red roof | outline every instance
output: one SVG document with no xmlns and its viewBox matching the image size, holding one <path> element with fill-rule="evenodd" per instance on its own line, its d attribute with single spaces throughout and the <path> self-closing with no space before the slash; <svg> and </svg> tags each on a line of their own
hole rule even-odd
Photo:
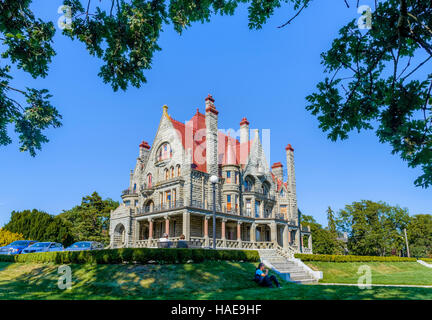
<svg viewBox="0 0 432 320">
<path fill-rule="evenodd" d="M 193 163 L 197 165 L 196 170 L 207 172 L 206 161 L 206 128 L 205 115 L 201 113 L 197 110 L 196 114 L 186 124 L 178 121 L 170 117 L 173 126 L 177 131 L 181 139 L 182 144 L 185 150 L 192 148 L 193 152 Z M 249 156 L 252 140 L 241 144 L 237 139 L 228 136 L 218 131 L 218 162 L 223 165 L 230 164 L 245 164 Z M 208 97 L 209 100 L 213 98 Z"/>
<path fill-rule="evenodd" d="M 272 168 L 283 167 L 282 163 L 281 162 L 277 162 L 275 163 L 270 167 Z"/>
<path fill-rule="evenodd" d="M 143 142 L 138 146 L 141 148 L 150 149 L 150 145 L 145 141 L 141 141 Z"/>
</svg>

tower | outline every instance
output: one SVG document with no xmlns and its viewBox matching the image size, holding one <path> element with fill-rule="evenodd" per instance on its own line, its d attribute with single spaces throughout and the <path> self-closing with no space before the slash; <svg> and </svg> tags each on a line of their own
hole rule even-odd
<svg viewBox="0 0 432 320">
<path fill-rule="evenodd" d="M 206 133 L 206 158 L 207 172 L 211 175 L 218 175 L 218 112 L 214 105 L 214 101 L 213 97 L 209 94 L 205 99 L 206 108 L 205 111 Z"/>
</svg>

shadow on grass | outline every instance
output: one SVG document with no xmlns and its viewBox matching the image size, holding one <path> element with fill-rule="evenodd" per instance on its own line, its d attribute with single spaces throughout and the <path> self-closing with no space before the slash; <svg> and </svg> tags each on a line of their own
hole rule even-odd
<svg viewBox="0 0 432 320">
<path fill-rule="evenodd" d="M 370 290 L 362 290 L 357 287 L 312 285 L 302 285 L 283 282 L 283 289 L 258 287 L 252 280 L 255 269 L 255 264 L 223 261 L 215 262 L 211 261 L 197 264 L 157 265 L 71 265 L 72 271 L 72 290 L 62 290 L 58 288 L 57 283 L 60 276 L 57 272 L 58 265 L 48 264 L 17 264 L 0 265 L 0 299 L 157 299 L 263 299 L 385 299 L 432 299 L 432 289 L 422 288 L 374 288 Z"/>
</svg>

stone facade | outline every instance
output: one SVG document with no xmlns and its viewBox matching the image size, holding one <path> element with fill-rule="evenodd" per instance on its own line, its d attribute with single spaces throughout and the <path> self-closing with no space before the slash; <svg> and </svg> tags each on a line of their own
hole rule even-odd
<svg viewBox="0 0 432 320">
<path fill-rule="evenodd" d="M 274 248 L 289 254 L 297 252 L 312 252 L 310 229 L 300 229 L 297 205 L 294 163 L 294 150 L 291 145 L 286 146 L 287 181 L 283 181 L 283 165 L 279 161 L 270 168 L 265 157 L 258 130 L 254 130 L 251 141 L 249 123 L 245 117 L 240 123 L 240 140 L 222 133 L 218 128 L 219 111 L 215 107 L 213 98 L 209 95 L 205 100 L 205 115 L 197 111 L 190 121 L 182 123 L 173 119 L 168 113 L 168 107 L 164 105 L 161 119 L 151 148 L 147 142 L 142 142 L 139 146 L 139 153 L 134 170 L 130 174 L 129 188 L 122 192 L 123 203 L 111 213 L 110 224 L 111 247 L 154 247 L 163 233 L 169 234 L 169 238 L 175 242 L 182 235 L 195 246 L 208 247 L 213 245 L 213 202 L 216 210 L 216 246 L 222 248 L 241 248 L 245 249 Z M 218 177 L 218 182 L 212 186 L 209 178 L 214 175 Z"/>
</svg>

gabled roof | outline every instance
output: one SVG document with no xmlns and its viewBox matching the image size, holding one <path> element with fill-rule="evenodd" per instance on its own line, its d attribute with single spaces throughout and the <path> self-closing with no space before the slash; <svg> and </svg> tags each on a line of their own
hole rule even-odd
<svg viewBox="0 0 432 320">
<path fill-rule="evenodd" d="M 192 161 L 197 165 L 196 170 L 207 172 L 205 157 L 206 157 L 206 140 L 205 133 L 206 127 L 205 114 L 200 113 L 198 109 L 196 113 L 190 120 L 185 123 L 180 122 L 170 117 L 169 118 L 174 128 L 178 133 L 184 149 L 186 150 L 192 147 L 193 157 Z M 252 140 L 241 144 L 238 140 L 223 133 L 218 130 L 218 162 L 223 165 L 229 164 L 244 165 L 248 160 L 252 143 Z"/>
</svg>

